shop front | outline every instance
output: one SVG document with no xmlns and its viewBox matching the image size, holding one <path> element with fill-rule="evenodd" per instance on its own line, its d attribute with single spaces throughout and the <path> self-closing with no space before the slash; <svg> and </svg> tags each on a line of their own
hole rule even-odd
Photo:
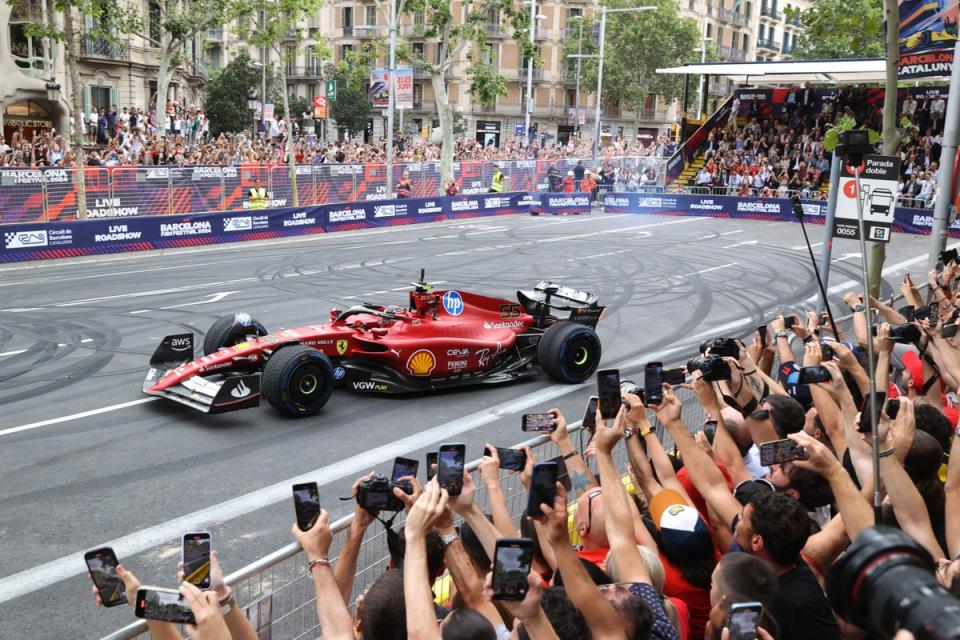
<svg viewBox="0 0 960 640">
<path fill-rule="evenodd" d="M 3 136 L 7 144 L 11 144 L 16 132 L 20 133 L 19 140 L 24 141 L 32 141 L 35 137 L 51 131 L 55 127 L 54 116 L 54 111 L 49 102 L 42 100 L 22 100 L 8 105 L 3 109 Z"/>
</svg>

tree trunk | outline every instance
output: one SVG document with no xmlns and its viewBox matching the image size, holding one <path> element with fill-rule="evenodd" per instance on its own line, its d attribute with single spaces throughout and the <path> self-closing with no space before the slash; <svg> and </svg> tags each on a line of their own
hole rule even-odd
<svg viewBox="0 0 960 640">
<path fill-rule="evenodd" d="M 171 51 L 171 37 L 165 33 L 162 37 L 160 60 L 157 78 L 157 88 L 156 103 L 155 107 L 157 116 L 157 133 L 158 139 L 164 139 L 166 132 L 166 125 L 168 121 L 166 110 L 167 94 L 169 89 L 170 79 L 170 61 L 172 56 Z"/>
<path fill-rule="evenodd" d="M 440 179 L 439 184 L 440 194 L 442 194 L 448 181 L 453 179 L 453 163 L 454 155 L 453 132 L 453 115 L 446 89 L 443 69 L 438 69 L 439 73 L 431 74 L 431 82 L 434 93 L 441 133 Z"/>
<path fill-rule="evenodd" d="M 293 137 L 292 120 L 290 116 L 289 99 L 287 88 L 286 63 L 281 59 L 280 72 L 280 78 L 284 111 L 284 120 L 286 129 L 285 144 L 285 152 L 287 156 L 287 161 L 289 169 L 289 177 L 292 195 L 292 206 L 299 207 L 299 201 L 297 185 L 296 162 L 293 150 Z"/>
<path fill-rule="evenodd" d="M 74 124 L 70 140 L 75 163 L 74 182 L 76 192 L 77 214 L 79 219 L 87 219 L 87 213 L 85 183 L 85 156 L 81 131 L 83 112 L 82 93 L 79 70 L 77 64 L 78 53 L 77 48 L 77 34 L 75 30 L 72 3 L 68 3 L 63 13 L 64 17 L 64 31 L 66 36 L 65 51 L 65 62 L 70 85 L 71 101 L 71 106 L 74 118 Z"/>
<path fill-rule="evenodd" d="M 896 29 L 886 29 L 886 45 L 885 92 L 883 110 L 883 144 L 882 151 L 884 155 L 896 155 L 900 146 L 900 135 L 897 125 L 897 102 L 899 34 Z M 882 280 L 882 271 L 886 255 L 886 242 L 873 242 L 869 264 L 868 281 L 871 296 L 879 297 Z M 899 9 L 897 0 L 884 0 L 884 17 L 887 25 L 899 25 Z"/>
</svg>

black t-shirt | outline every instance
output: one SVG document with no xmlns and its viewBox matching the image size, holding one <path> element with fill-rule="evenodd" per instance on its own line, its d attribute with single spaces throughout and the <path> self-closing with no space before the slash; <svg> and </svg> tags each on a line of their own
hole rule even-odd
<svg viewBox="0 0 960 640">
<path fill-rule="evenodd" d="M 771 612 L 780 628 L 779 640 L 803 640 L 809 638 L 820 640 L 839 640 L 840 636 L 833 610 L 815 577 L 805 563 L 801 561 L 792 569 L 779 577 L 779 588 L 773 603 Z"/>
</svg>

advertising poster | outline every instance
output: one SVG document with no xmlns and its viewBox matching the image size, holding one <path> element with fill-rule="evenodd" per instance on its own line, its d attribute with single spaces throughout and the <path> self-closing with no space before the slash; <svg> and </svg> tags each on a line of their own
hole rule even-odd
<svg viewBox="0 0 960 640">
<path fill-rule="evenodd" d="M 395 69 L 394 75 L 394 79 L 396 87 L 395 102 L 395 108 L 400 109 L 413 109 L 413 71 L 412 67 L 400 67 Z"/>
<path fill-rule="evenodd" d="M 901 80 L 907 80 L 933 76 L 950 76 L 954 52 L 957 36 L 958 0 L 899 0 L 899 76 Z"/>
<path fill-rule="evenodd" d="M 388 70 L 384 68 L 374 68 L 371 73 L 369 93 L 371 102 L 371 107 L 375 109 L 385 109 L 389 107 Z"/>
</svg>

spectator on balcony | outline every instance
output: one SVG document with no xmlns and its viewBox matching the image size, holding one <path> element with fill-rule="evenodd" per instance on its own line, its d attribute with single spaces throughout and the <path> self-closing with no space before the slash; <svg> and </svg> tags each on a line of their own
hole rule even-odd
<svg viewBox="0 0 960 640">
<path fill-rule="evenodd" d="M 101 107 L 97 120 L 97 136 L 96 140 L 98 145 L 105 145 L 107 142 L 107 136 L 108 120 L 105 111 Z"/>
<path fill-rule="evenodd" d="M 111 105 L 110 111 L 106 114 L 107 122 L 107 135 L 111 138 L 115 137 L 117 132 L 117 122 L 118 117 L 116 105 Z"/>
</svg>

